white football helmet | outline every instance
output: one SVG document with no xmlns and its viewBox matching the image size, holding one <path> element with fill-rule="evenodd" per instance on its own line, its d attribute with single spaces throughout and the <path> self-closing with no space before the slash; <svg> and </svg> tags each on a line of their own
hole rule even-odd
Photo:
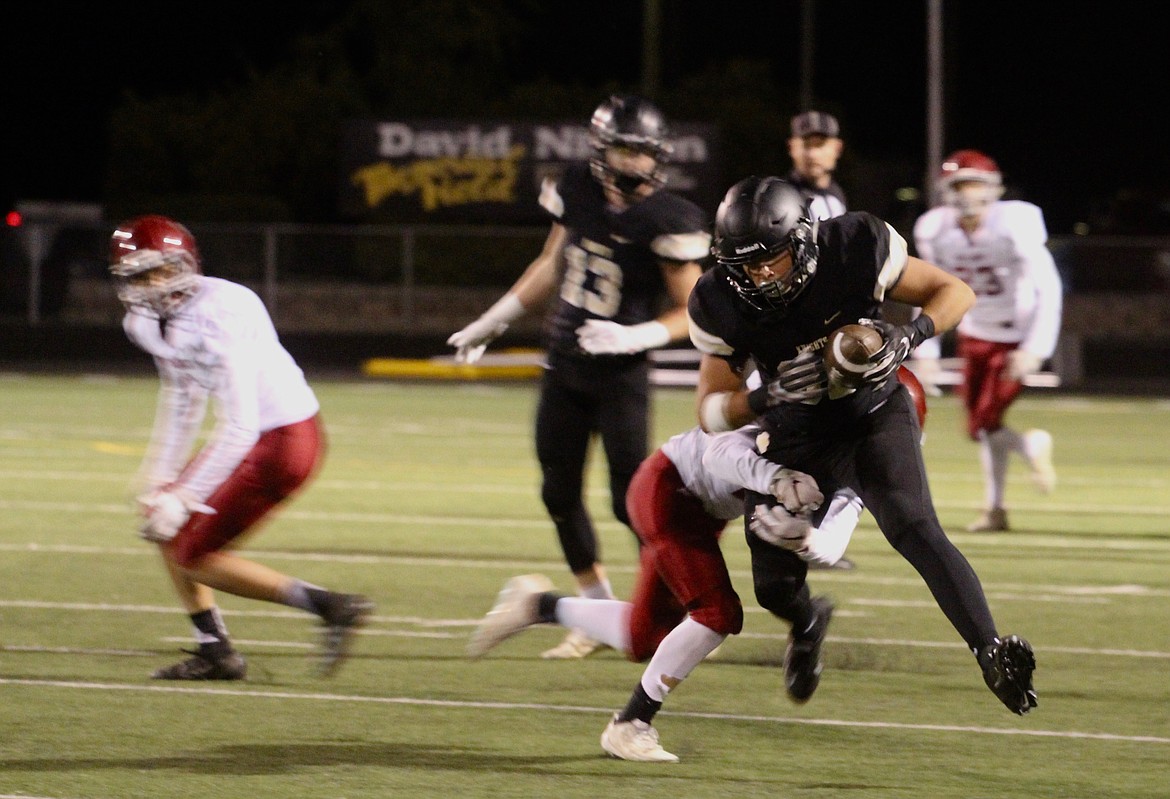
<svg viewBox="0 0 1170 799">
<path fill-rule="evenodd" d="M 979 216 L 994 202 L 1001 198 L 1004 191 L 1000 169 L 994 160 L 980 151 L 968 149 L 954 152 L 943 161 L 939 177 L 939 184 L 945 203 L 954 208 L 964 217 Z"/>
<path fill-rule="evenodd" d="M 162 318 L 167 318 L 196 291 L 201 270 L 199 253 L 194 237 L 186 227 L 166 217 L 150 214 L 121 223 L 110 238 L 110 271 L 116 283 L 118 297 L 128 308 L 145 310 Z"/>
</svg>

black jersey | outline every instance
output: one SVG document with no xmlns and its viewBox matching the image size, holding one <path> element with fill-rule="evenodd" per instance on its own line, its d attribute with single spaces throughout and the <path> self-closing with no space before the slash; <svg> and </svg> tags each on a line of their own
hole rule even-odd
<svg viewBox="0 0 1170 799">
<path fill-rule="evenodd" d="M 737 371 L 752 359 L 765 382 L 775 375 L 778 365 L 804 352 L 822 350 L 829 333 L 845 324 L 855 323 L 862 318 L 877 318 L 886 292 L 900 278 L 908 257 L 906 241 L 886 223 L 866 212 L 854 212 L 820 222 L 817 238 L 819 252 L 816 273 L 804 291 L 783 310 L 765 313 L 752 307 L 739 296 L 725 266 L 720 265 L 701 276 L 688 303 L 692 340 L 699 351 L 727 359 Z M 866 412 L 898 386 L 897 381 L 888 381 L 882 388 L 867 387 L 836 401 L 825 397 L 816 406 L 787 404 L 781 405 L 775 412 L 838 419 L 842 413 L 853 416 Z"/>
<path fill-rule="evenodd" d="M 660 263 L 664 261 L 701 261 L 709 254 L 710 238 L 705 214 L 696 204 L 663 189 L 624 210 L 614 210 L 606 201 L 602 187 L 591 175 L 587 164 L 570 165 L 558 182 L 545 181 L 539 203 L 568 232 L 558 301 L 548 320 L 549 347 L 565 354 L 579 353 L 575 331 L 588 319 L 605 319 L 625 326 L 650 321 L 659 314 L 659 302 L 665 290 Z"/>
</svg>

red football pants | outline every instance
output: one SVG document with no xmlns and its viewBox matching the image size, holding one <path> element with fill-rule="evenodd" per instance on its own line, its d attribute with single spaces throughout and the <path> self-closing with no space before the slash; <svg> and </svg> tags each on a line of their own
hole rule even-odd
<svg viewBox="0 0 1170 799">
<path fill-rule="evenodd" d="M 1021 391 L 1023 383 L 1008 377 L 1008 354 L 1019 347 L 1014 343 L 991 342 L 959 334 L 958 339 L 958 355 L 964 359 L 963 383 L 958 390 L 964 401 L 967 417 L 967 432 L 972 440 L 979 440 L 979 430 L 993 432 L 1003 427 L 1003 418 L 1009 407 Z"/>
<path fill-rule="evenodd" d="M 698 500 L 686 490 L 674 464 L 659 450 L 644 460 L 633 477 L 626 498 L 631 525 L 642 541 L 640 570 L 634 592 L 630 626 L 630 658 L 639 662 L 650 658 L 662 640 L 689 613 L 694 620 L 721 634 L 737 634 L 742 630 L 743 618 L 742 604 L 732 585 L 719 545 L 719 537 L 727 522 L 708 515 Z"/>
<path fill-rule="evenodd" d="M 258 522 L 275 507 L 295 492 L 315 474 L 324 456 L 326 447 L 324 430 L 318 414 L 309 419 L 265 432 L 233 472 L 207 499 L 206 504 L 216 510 L 214 514 L 195 513 L 169 544 L 171 560 L 182 566 L 193 566 L 209 553 L 222 549 Z"/>
</svg>

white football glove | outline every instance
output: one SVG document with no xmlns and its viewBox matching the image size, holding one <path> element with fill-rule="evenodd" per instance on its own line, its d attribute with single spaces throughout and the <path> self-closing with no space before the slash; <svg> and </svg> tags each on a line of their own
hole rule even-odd
<svg viewBox="0 0 1170 799">
<path fill-rule="evenodd" d="M 473 364 L 481 358 L 489 344 L 505 332 L 511 323 L 524 314 L 525 310 L 517 297 L 510 291 L 477 319 L 452 335 L 447 340 L 448 345 L 456 348 L 455 360 L 459 363 Z"/>
<path fill-rule="evenodd" d="M 1008 376 L 1013 380 L 1018 381 L 1029 375 L 1036 373 L 1041 367 L 1043 359 L 1032 353 L 1022 349 L 1015 349 L 1008 353 Z"/>
<path fill-rule="evenodd" d="M 770 508 L 763 505 L 757 505 L 750 519 L 749 526 L 753 533 L 766 542 L 790 551 L 798 553 L 805 549 L 808 537 L 811 530 L 811 515 L 807 513 L 792 514 L 781 505 Z"/>
<path fill-rule="evenodd" d="M 666 327 L 657 321 L 652 321 L 635 325 L 621 325 L 608 320 L 590 319 L 576 330 L 579 346 L 586 352 L 592 354 L 631 354 L 666 345 L 670 342 L 670 334 Z"/>
<path fill-rule="evenodd" d="M 818 509 L 824 501 L 824 496 L 814 478 L 808 474 L 794 470 L 781 468 L 774 476 L 770 485 L 770 491 L 779 503 L 791 514 L 810 513 Z"/>
<path fill-rule="evenodd" d="M 193 512 L 212 514 L 216 513 L 215 509 L 198 501 L 183 489 L 162 489 L 152 491 L 137 498 L 144 521 L 140 529 L 140 536 L 146 540 L 161 543 L 170 541 L 186 523 Z"/>
</svg>

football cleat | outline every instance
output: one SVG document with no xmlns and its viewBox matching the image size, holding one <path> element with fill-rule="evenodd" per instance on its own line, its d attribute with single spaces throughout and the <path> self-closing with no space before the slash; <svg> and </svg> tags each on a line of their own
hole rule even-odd
<svg viewBox="0 0 1170 799">
<path fill-rule="evenodd" d="M 192 681 L 213 680 L 233 681 L 245 679 L 247 669 L 245 659 L 238 653 L 233 651 L 218 657 L 213 656 L 209 653 L 185 649 L 181 651 L 194 656 L 170 666 L 158 669 L 151 675 L 152 679 L 169 680 L 188 680 Z"/>
<path fill-rule="evenodd" d="M 981 651 L 978 658 L 986 684 L 1013 714 L 1022 715 L 1038 705 L 1037 694 L 1032 685 L 1032 675 L 1035 669 L 1035 657 L 1031 646 L 1027 641 L 1014 634 L 1001 640 L 997 639 Z"/>
<path fill-rule="evenodd" d="M 1030 468 L 1033 482 L 1039 492 L 1046 494 L 1050 493 L 1054 490 L 1057 480 L 1052 458 L 1053 442 L 1051 434 L 1046 431 L 1037 429 L 1030 429 L 1023 433 L 1024 452 Z"/>
<path fill-rule="evenodd" d="M 335 673 L 347 656 L 354 633 L 365 623 L 366 619 L 374 610 L 374 604 L 362 595 L 330 592 L 327 596 L 321 611 L 321 617 L 324 630 L 318 672 L 322 676 L 330 676 Z"/>
<path fill-rule="evenodd" d="M 826 637 L 834 606 L 827 597 L 813 597 L 810 602 L 813 610 L 813 621 L 806 630 L 798 634 L 790 632 L 788 645 L 784 657 L 785 687 L 790 698 L 797 703 L 807 702 L 819 685 L 819 679 L 823 666 L 821 658 L 821 648 Z"/>
<path fill-rule="evenodd" d="M 531 574 L 510 578 L 500 591 L 493 606 L 474 630 L 467 646 L 468 657 L 477 658 L 482 656 L 507 638 L 540 621 L 538 604 L 539 596 L 554 589 L 552 582 L 545 575 Z"/>
<path fill-rule="evenodd" d="M 560 660 L 583 659 L 608 646 L 576 630 L 570 630 L 560 644 L 548 650 L 544 651 L 541 655 L 542 659 Z"/>
<path fill-rule="evenodd" d="M 615 714 L 601 735 L 600 742 L 603 750 L 612 757 L 629 761 L 648 762 L 679 762 L 679 757 L 664 750 L 660 744 L 657 730 L 646 722 L 636 719 L 629 721 L 618 721 L 618 714 Z"/>
<path fill-rule="evenodd" d="M 968 532 L 1004 532 L 1010 530 L 1005 508 L 993 508 L 983 512 L 979 517 L 965 527 Z"/>
</svg>

